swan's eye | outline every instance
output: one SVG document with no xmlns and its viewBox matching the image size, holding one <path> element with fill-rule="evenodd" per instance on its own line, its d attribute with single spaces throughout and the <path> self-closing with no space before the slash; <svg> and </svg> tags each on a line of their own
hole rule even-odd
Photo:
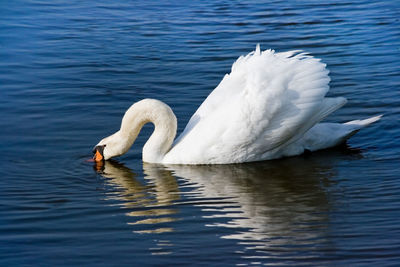
<svg viewBox="0 0 400 267">
<path fill-rule="evenodd" d="M 106 147 L 106 145 L 97 145 L 99 146 L 95 146 L 92 151 L 93 154 L 95 154 L 98 148 L 102 148 L 104 151 L 104 147 Z"/>
</svg>

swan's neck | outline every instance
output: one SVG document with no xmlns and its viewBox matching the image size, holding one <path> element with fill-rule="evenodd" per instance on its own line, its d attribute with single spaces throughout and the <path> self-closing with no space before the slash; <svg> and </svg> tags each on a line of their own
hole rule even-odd
<svg viewBox="0 0 400 267">
<path fill-rule="evenodd" d="M 154 124 L 154 131 L 146 143 L 143 148 L 143 161 L 151 163 L 161 163 L 165 155 L 170 149 L 176 134 L 177 128 L 177 119 L 169 106 L 160 101 L 151 99 L 145 99 L 132 105 L 126 112 L 122 120 L 120 132 L 123 138 L 126 138 L 127 151 L 137 137 L 141 129 L 146 123 L 150 122 Z"/>
</svg>

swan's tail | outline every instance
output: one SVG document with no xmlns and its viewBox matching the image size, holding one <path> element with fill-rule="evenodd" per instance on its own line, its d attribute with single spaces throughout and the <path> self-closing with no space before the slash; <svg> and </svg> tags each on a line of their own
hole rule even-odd
<svg viewBox="0 0 400 267">
<path fill-rule="evenodd" d="M 383 115 L 379 115 L 367 119 L 361 120 L 355 120 L 344 123 L 344 124 L 349 125 L 359 126 L 358 127 L 358 129 L 364 128 L 365 127 L 379 120 L 380 120 Z"/>
<path fill-rule="evenodd" d="M 383 115 L 379 115 L 367 119 L 361 120 L 355 120 L 344 123 L 345 126 L 346 124 L 349 128 L 349 132 L 345 135 L 344 141 L 345 140 L 349 138 L 355 134 L 361 129 L 379 120 L 380 120 Z"/>
</svg>

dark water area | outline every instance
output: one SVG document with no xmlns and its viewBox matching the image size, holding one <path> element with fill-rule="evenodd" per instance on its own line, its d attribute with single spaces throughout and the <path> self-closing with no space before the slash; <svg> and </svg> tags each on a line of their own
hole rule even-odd
<svg viewBox="0 0 400 267">
<path fill-rule="evenodd" d="M 331 266 L 397 266 L 400 261 L 400 18 L 400 1 L 85 1 L 63 1 L 18 0 L 0 2 L 0 266 L 36 266 L 205 265 L 249 266 L 270 265 Z M 102 138 L 117 130 L 124 112 L 133 103 L 144 98 L 156 98 L 170 105 L 177 117 L 179 133 L 196 109 L 222 78 L 239 56 L 254 50 L 257 43 L 264 49 L 272 48 L 278 51 L 305 50 L 328 64 L 332 81 L 329 96 L 344 96 L 349 103 L 326 119 L 341 122 L 384 114 L 381 121 L 361 131 L 348 142 L 348 148 L 328 150 L 305 156 L 257 163 L 220 166 L 167 166 L 142 164 L 141 149 L 153 128 L 147 125 L 131 150 L 125 155 L 100 167 L 86 161 L 91 155 L 91 149 Z"/>
</svg>

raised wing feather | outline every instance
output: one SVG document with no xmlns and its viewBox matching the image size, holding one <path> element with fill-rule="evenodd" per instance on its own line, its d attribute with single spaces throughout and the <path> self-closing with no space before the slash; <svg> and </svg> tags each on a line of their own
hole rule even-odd
<svg viewBox="0 0 400 267">
<path fill-rule="evenodd" d="M 171 151 L 166 155 L 166 162 L 169 156 L 176 158 L 180 155 L 185 156 L 181 163 L 200 163 L 205 160 L 209 163 L 221 163 L 254 161 L 272 158 L 286 146 L 299 138 L 316 123 L 345 103 L 345 99 L 341 98 L 330 99 L 324 98 L 329 89 L 329 80 L 327 67 L 317 59 L 297 51 L 277 53 L 271 49 L 261 52 L 258 45 L 256 51 L 241 57 L 233 64 L 231 73 L 226 75 L 220 83 L 201 105 L 192 117 L 182 134 L 180 135 Z"/>
</svg>

